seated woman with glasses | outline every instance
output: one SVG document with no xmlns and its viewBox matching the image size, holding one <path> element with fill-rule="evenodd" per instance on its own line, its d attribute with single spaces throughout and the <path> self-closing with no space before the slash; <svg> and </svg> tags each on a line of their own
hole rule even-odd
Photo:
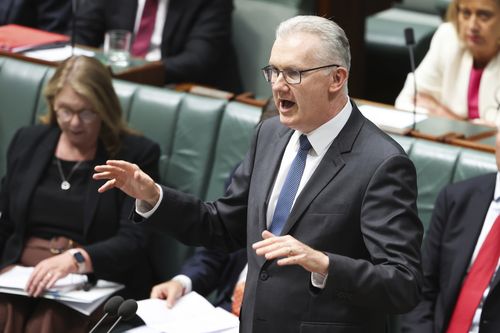
<svg viewBox="0 0 500 333">
<path fill-rule="evenodd" d="M 403 89 L 396 100 L 396 108 L 413 110 L 415 93 L 417 107 L 436 115 L 494 125 L 500 123 L 500 0 L 452 0 L 449 6 L 447 15 L 449 22 L 442 24 L 435 33 L 429 51 L 416 70 L 416 85 L 418 92 L 414 91 L 413 75 L 409 75 Z"/>
<path fill-rule="evenodd" d="M 39 297 L 59 280 L 70 273 L 87 274 L 96 278 L 125 283 L 124 297 L 147 297 L 150 283 L 145 256 L 146 232 L 127 219 L 133 207 L 133 200 L 117 190 L 98 195 L 97 190 L 102 183 L 92 180 L 93 167 L 111 158 L 121 158 L 136 164 L 158 178 L 159 146 L 129 129 L 122 119 L 121 108 L 108 71 L 99 61 L 88 57 L 79 56 L 68 59 L 59 66 L 44 91 L 49 111 L 41 119 L 42 124 L 20 129 L 13 138 L 7 154 L 7 171 L 0 188 L 0 269 L 7 270 L 13 265 L 34 266 L 25 290 L 30 297 L 0 294 L 0 332 L 87 332 L 100 313 L 87 317 L 57 302 Z"/>
</svg>

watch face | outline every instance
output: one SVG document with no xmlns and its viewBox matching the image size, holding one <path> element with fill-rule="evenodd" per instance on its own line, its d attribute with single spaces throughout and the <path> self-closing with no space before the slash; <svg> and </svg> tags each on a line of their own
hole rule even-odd
<svg viewBox="0 0 500 333">
<path fill-rule="evenodd" d="M 76 252 L 75 254 L 74 252 L 74 257 L 78 263 L 84 263 L 85 261 L 85 260 L 81 252 Z"/>
</svg>

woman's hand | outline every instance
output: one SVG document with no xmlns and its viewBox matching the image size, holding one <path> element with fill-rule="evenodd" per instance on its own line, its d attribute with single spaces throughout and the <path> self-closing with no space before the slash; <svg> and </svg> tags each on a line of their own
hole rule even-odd
<svg viewBox="0 0 500 333">
<path fill-rule="evenodd" d="M 56 282 L 58 280 L 65 277 L 70 273 L 76 273 L 78 269 L 72 254 L 68 252 L 63 253 L 55 256 L 41 261 L 41 262 L 36 265 L 29 279 L 25 289 L 29 296 L 36 297 L 40 296 L 44 291 L 52 287 Z"/>
<path fill-rule="evenodd" d="M 459 116 L 454 113 L 444 105 L 439 102 L 439 101 L 429 94 L 423 93 L 417 93 L 417 106 L 428 110 L 431 114 L 458 120 L 467 120 L 467 119 Z"/>
</svg>

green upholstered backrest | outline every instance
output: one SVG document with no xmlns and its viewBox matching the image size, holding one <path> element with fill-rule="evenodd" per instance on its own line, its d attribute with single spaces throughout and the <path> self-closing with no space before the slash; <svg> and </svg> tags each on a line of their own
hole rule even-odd
<svg viewBox="0 0 500 333">
<path fill-rule="evenodd" d="M 461 181 L 469 178 L 492 172 L 496 172 L 497 170 L 495 155 L 490 153 L 472 150 L 467 149 L 467 150 L 464 149 L 461 153 L 458 159 L 453 178 L 453 182 Z"/>
<path fill-rule="evenodd" d="M 268 64 L 270 53 L 275 37 L 275 31 L 279 23 L 288 18 L 295 16 L 302 12 L 298 5 L 278 3 L 270 1 L 248 0 L 234 0 L 235 9 L 232 16 L 233 30 L 233 41 L 236 51 L 244 90 L 254 93 L 259 97 L 267 97 L 271 95 L 270 87 L 261 74 L 260 69 Z"/>
<path fill-rule="evenodd" d="M 208 178 L 211 166 L 213 162 L 213 154 L 221 119 L 226 102 L 225 100 L 193 95 L 186 95 L 180 106 L 180 110 L 174 137 L 171 159 L 168 165 L 165 179 L 166 185 L 170 186 L 179 190 L 201 197 L 206 189 L 207 185 L 206 181 Z"/>
<path fill-rule="evenodd" d="M 137 84 L 131 82 L 120 80 L 113 80 L 113 85 L 118 96 L 120 105 L 122 109 L 123 114 L 122 115 L 123 119 L 128 120 L 130 114 L 132 102 L 135 93 L 138 88 Z"/>
<path fill-rule="evenodd" d="M 394 135 L 392 136 L 405 151 L 408 154 L 410 154 L 412 148 L 414 143 L 416 142 L 416 139 L 415 138 L 398 135 Z"/>
<path fill-rule="evenodd" d="M 211 171 L 207 190 L 204 199 L 210 201 L 215 200 L 223 194 L 225 183 L 230 174 L 230 172 L 244 157 L 245 152 L 249 148 L 251 139 L 254 133 L 253 129 L 259 120 L 262 112 L 261 108 L 237 102 L 229 102 L 224 112 L 219 131 L 215 149 L 214 161 Z"/>
<path fill-rule="evenodd" d="M 417 204 L 418 208 L 419 216 L 425 228 L 427 228 L 431 218 L 434 205 L 437 196 L 443 187 L 450 183 L 464 180 L 472 177 L 491 172 L 495 172 L 497 168 L 494 154 L 474 150 L 465 148 L 461 148 L 440 143 L 396 135 L 391 135 L 405 150 L 409 155 L 410 159 L 414 162 L 417 174 L 418 194 L 418 200 Z"/>
<path fill-rule="evenodd" d="M 181 102 L 184 94 L 177 92 L 154 87 L 143 87 L 138 89 L 131 104 L 131 110 L 128 124 L 159 144 L 161 149 L 160 163 L 159 167 L 160 171 L 160 179 L 165 182 L 167 169 L 172 153 L 176 125 Z"/>
<path fill-rule="evenodd" d="M 43 79 L 42 84 L 42 88 L 40 92 L 40 97 L 37 104 L 34 122 L 37 123 L 39 122 L 39 117 L 47 113 L 48 109 L 48 108 L 46 100 L 43 95 L 43 89 L 46 85 L 55 72 L 55 68 L 49 67 Z"/>
<path fill-rule="evenodd" d="M 0 69 L 0 101 L 1 105 L 0 118 L 0 157 L 0 178 L 5 172 L 5 158 L 8 145 L 17 129 L 23 126 L 33 123 L 34 118 L 39 99 L 41 95 L 42 83 L 47 71 L 47 67 L 45 66 L 24 62 L 12 59 L 5 59 Z"/>
</svg>

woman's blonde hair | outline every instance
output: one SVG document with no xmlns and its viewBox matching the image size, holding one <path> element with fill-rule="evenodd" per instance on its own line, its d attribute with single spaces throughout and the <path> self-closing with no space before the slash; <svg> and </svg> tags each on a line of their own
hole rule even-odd
<svg viewBox="0 0 500 333">
<path fill-rule="evenodd" d="M 100 118 L 102 122 L 99 138 L 103 143 L 110 156 L 115 156 L 121 148 L 121 135 L 126 133 L 131 134 L 137 134 L 128 128 L 125 122 L 122 118 L 122 110 L 117 96 L 112 84 L 112 80 L 109 70 L 97 59 L 85 56 L 73 56 L 59 65 L 55 73 L 49 81 L 44 90 L 44 95 L 49 108 L 48 113 L 40 118 L 41 122 L 45 124 L 57 124 L 57 120 L 54 108 L 54 102 L 55 98 L 67 84 L 80 96 L 86 99 L 91 105 L 93 110 Z"/>
</svg>

